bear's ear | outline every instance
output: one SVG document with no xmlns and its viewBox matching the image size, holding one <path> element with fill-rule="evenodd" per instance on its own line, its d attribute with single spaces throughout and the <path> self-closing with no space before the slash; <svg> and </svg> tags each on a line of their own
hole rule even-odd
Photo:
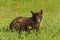
<svg viewBox="0 0 60 40">
<path fill-rule="evenodd" d="M 35 12 L 31 11 L 32 14 L 35 14 L 33 13 Z"/>
<path fill-rule="evenodd" d="M 40 12 L 41 16 L 43 12 L 43 11 L 42 9 Z"/>
</svg>

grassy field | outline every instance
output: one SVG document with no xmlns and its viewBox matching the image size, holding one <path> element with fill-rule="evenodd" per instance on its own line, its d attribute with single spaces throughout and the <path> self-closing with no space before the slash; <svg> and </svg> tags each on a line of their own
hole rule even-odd
<svg viewBox="0 0 60 40">
<path fill-rule="evenodd" d="M 0 0 L 0 40 L 60 40 L 60 0 Z M 43 12 L 43 19 L 40 26 L 40 32 L 39 30 L 40 34 L 39 33 L 37 37 L 35 34 L 35 32 L 31 32 L 31 34 L 27 35 L 26 36 L 24 31 L 21 35 L 21 37 L 19 37 L 20 35 L 16 32 L 12 32 L 8 31 L 10 22 L 15 18 L 19 16 L 30 17 L 31 15 L 31 11 L 30 13 L 31 10 L 35 12 L 39 12 L 42 8 Z M 16 4 L 16 2 L 19 2 L 18 11 L 17 15 L 15 10 L 17 9 Z M 4 16 L 4 20 L 3 21 L 2 16 Z"/>
</svg>

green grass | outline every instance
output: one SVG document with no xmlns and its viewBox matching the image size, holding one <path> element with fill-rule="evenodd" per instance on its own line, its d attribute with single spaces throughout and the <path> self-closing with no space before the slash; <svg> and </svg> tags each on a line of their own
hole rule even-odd
<svg viewBox="0 0 60 40">
<path fill-rule="evenodd" d="M 0 40 L 60 40 L 60 0 L 0 0 Z M 40 32 L 39 30 L 40 34 L 39 33 L 37 37 L 34 32 L 31 32 L 31 34 L 27 35 L 26 36 L 24 31 L 21 35 L 21 38 L 20 36 L 19 38 L 20 34 L 19 34 L 16 32 L 12 32 L 8 31 L 9 25 L 12 20 L 17 17 L 20 16 L 30 17 L 31 15 L 31 11 L 30 13 L 31 10 L 35 12 L 39 12 L 42 8 L 43 12 L 43 19 L 40 25 Z M 16 9 L 16 2 L 19 2 L 18 14 L 17 15 L 15 11 Z M 5 17 L 3 22 L 1 16 L 5 16 Z"/>
</svg>

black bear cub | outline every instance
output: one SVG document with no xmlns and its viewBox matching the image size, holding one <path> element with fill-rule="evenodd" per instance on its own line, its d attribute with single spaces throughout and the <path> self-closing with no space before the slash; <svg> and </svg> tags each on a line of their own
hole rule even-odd
<svg viewBox="0 0 60 40">
<path fill-rule="evenodd" d="M 43 10 L 39 11 L 41 12 L 35 12 L 31 11 L 32 17 L 28 18 L 29 17 L 18 17 L 13 20 L 10 24 L 10 30 L 19 31 L 20 32 L 26 30 L 24 31 L 31 32 L 29 31 L 35 29 L 37 33 L 39 31 L 39 27 L 40 23 L 42 20 L 42 14 Z M 29 27 L 30 26 L 33 28 L 29 29 Z"/>
</svg>

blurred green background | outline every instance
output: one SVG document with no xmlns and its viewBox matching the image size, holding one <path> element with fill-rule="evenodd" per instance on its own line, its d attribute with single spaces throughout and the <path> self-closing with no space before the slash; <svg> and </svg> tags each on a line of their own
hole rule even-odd
<svg viewBox="0 0 60 40">
<path fill-rule="evenodd" d="M 0 0 L 0 40 L 60 40 L 60 0 Z M 21 35 L 21 37 L 17 37 L 20 36 L 17 32 L 12 32 L 6 31 L 9 29 L 9 25 L 13 19 L 19 16 L 30 17 L 31 17 L 31 11 L 30 13 L 31 10 L 35 12 L 39 12 L 42 8 L 43 12 L 43 19 L 40 25 L 40 32 L 39 30 L 40 34 L 39 33 L 37 37 L 35 34 L 35 32 L 30 32 L 32 33 L 26 36 L 24 31 Z M 16 6 L 16 2 L 20 3 L 19 4 L 18 9 L 17 8 Z M 17 15 L 15 9 L 16 11 L 16 9 L 19 10 L 18 11 Z M 4 16 L 4 20 L 2 20 L 2 16 Z"/>
</svg>

